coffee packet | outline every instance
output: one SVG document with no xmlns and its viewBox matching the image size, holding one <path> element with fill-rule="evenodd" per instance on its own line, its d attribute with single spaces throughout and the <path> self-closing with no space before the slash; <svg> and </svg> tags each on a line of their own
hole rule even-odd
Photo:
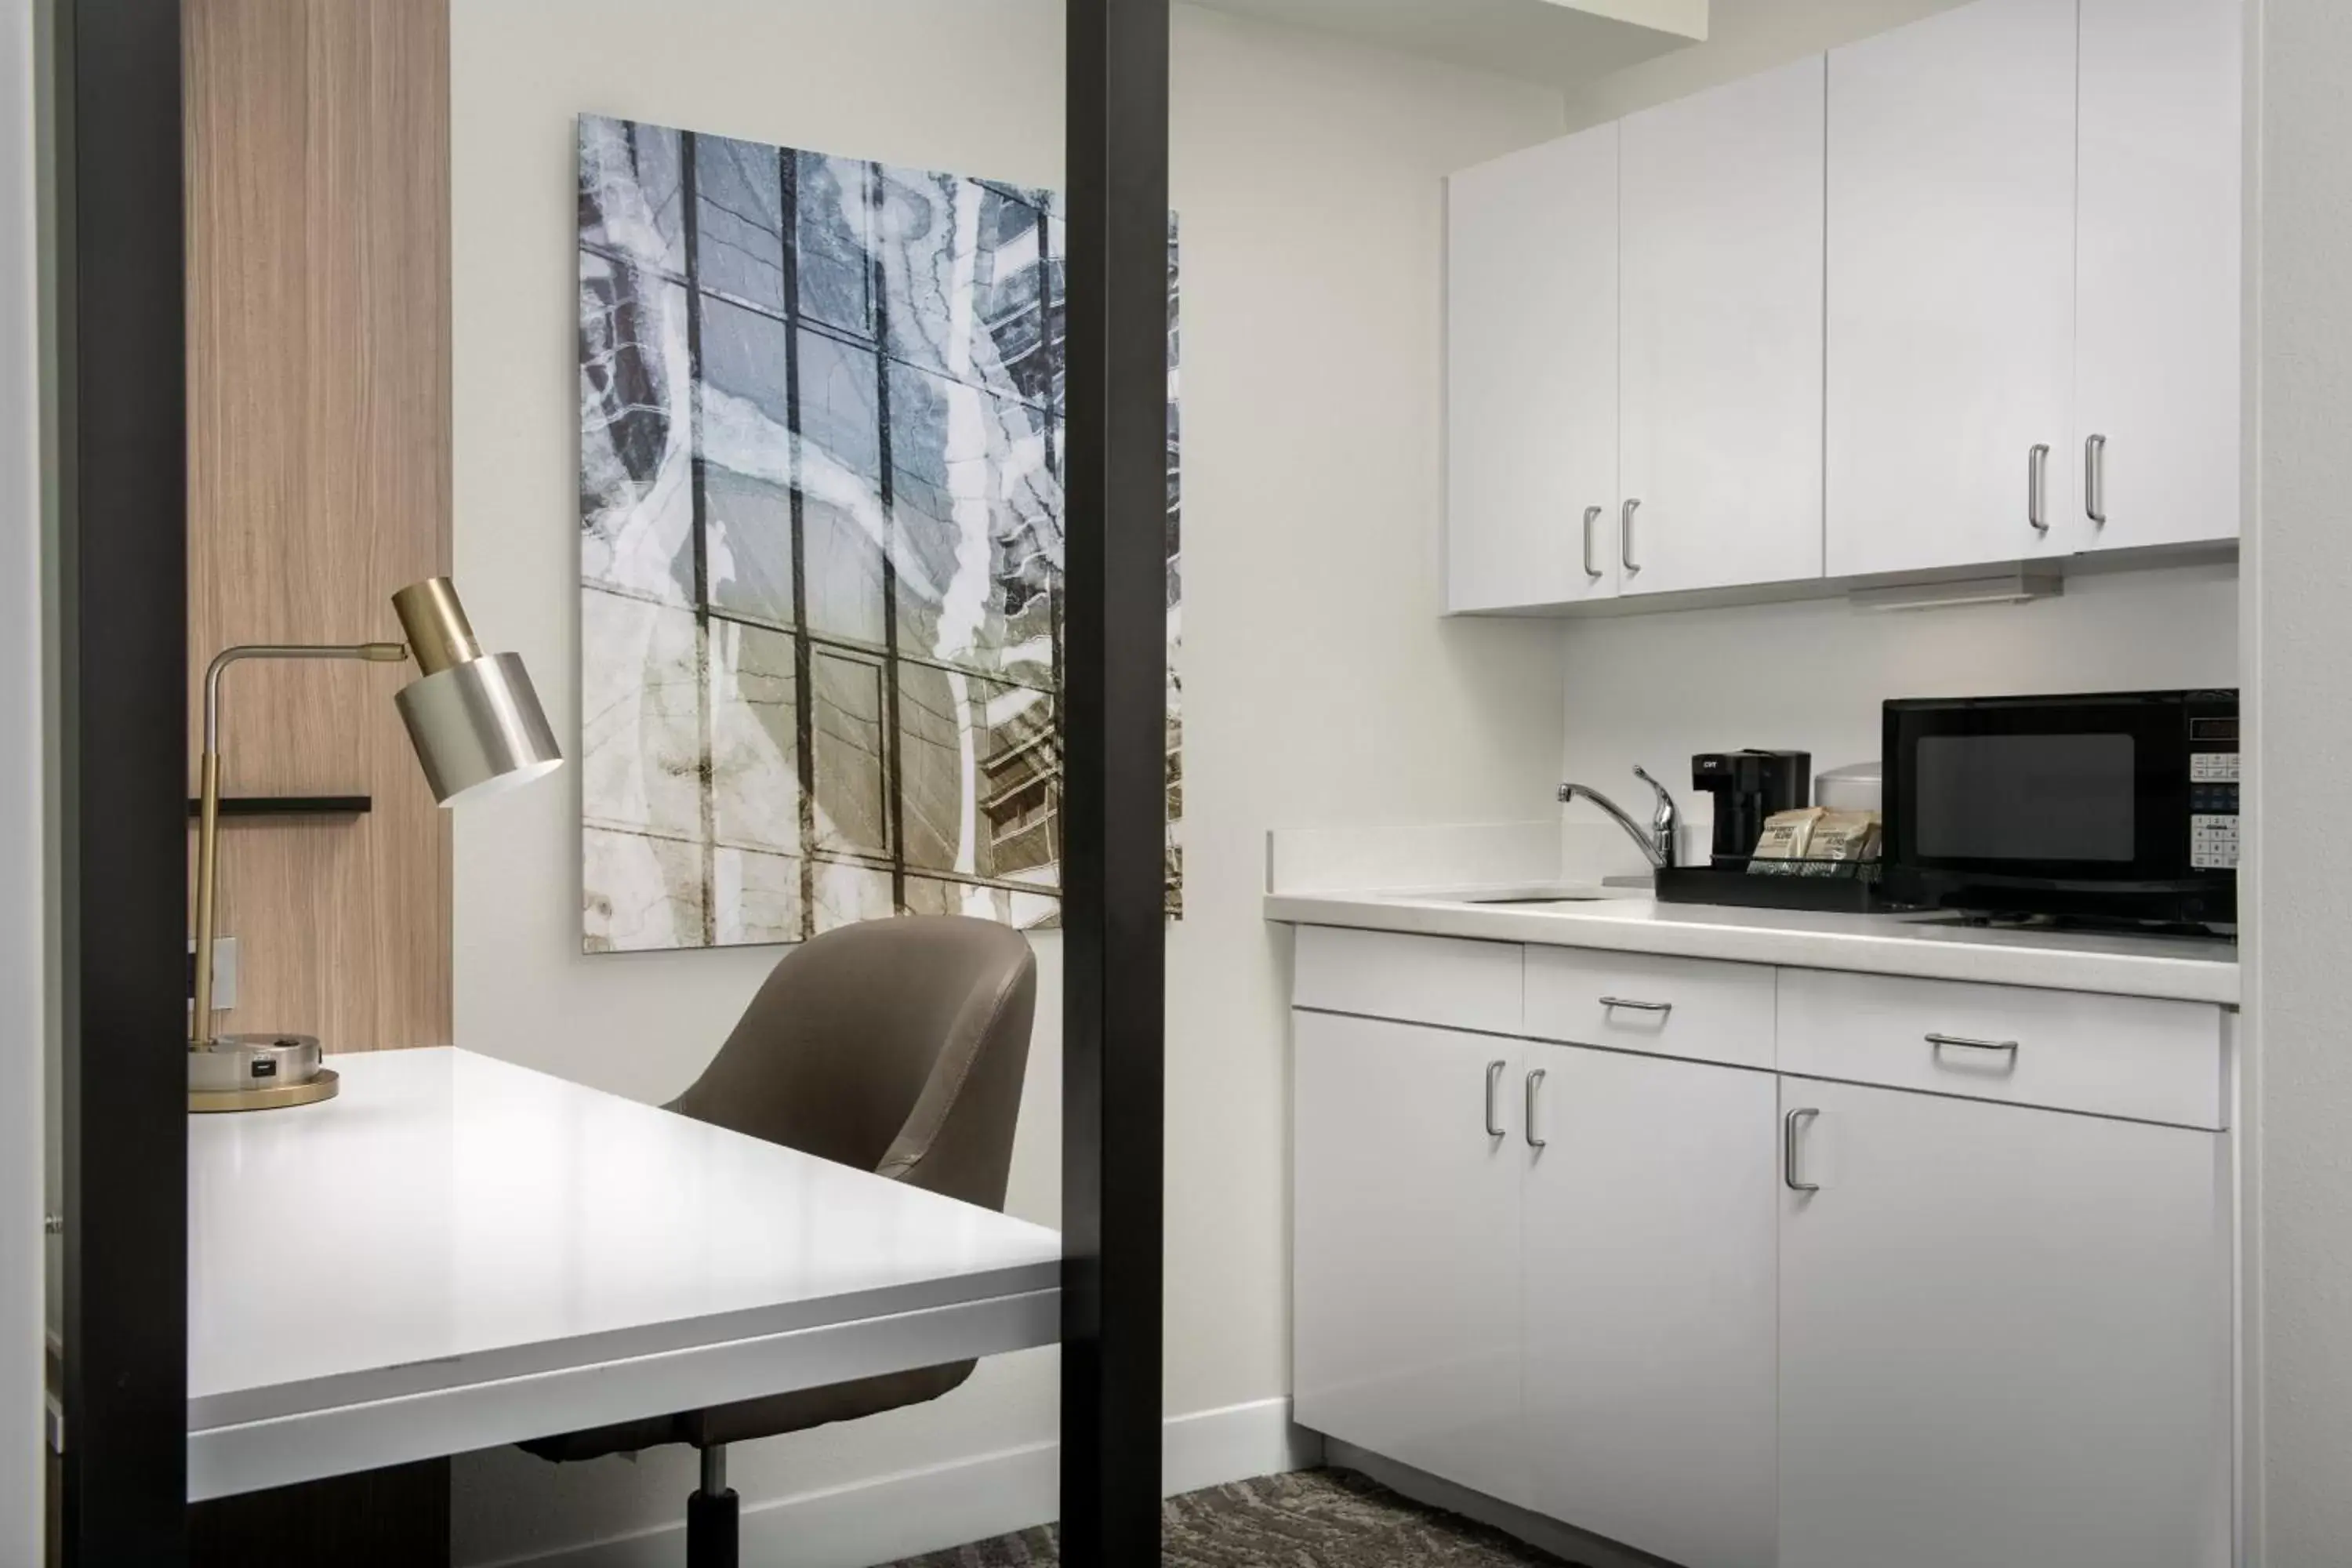
<svg viewBox="0 0 2352 1568">
<path fill-rule="evenodd" d="M 1808 837 L 1802 875 L 1821 877 L 1853 877 L 1860 864 L 1878 858 L 1881 835 L 1881 815 L 1873 811 L 1823 811 L 1812 825 Z"/>
<path fill-rule="evenodd" d="M 1796 875 L 1801 873 L 1798 862 L 1805 858 L 1817 824 L 1828 814 L 1822 807 L 1805 807 L 1776 813 L 1767 818 L 1748 868 L 1752 875 Z"/>
</svg>

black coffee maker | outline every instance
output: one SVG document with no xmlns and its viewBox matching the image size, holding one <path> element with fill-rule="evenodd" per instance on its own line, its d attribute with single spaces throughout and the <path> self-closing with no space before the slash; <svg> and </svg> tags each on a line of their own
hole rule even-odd
<svg viewBox="0 0 2352 1568">
<path fill-rule="evenodd" d="M 1692 766 L 1694 788 L 1715 795 L 1711 861 L 1718 868 L 1743 869 L 1754 852 L 1767 818 L 1777 812 L 1804 807 L 1810 797 L 1811 757 L 1807 752 L 1750 749 L 1694 755 Z"/>
</svg>

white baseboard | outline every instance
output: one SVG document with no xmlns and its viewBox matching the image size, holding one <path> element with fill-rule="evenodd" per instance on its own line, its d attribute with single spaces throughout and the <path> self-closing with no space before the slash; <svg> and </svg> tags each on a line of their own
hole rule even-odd
<svg viewBox="0 0 2352 1568">
<path fill-rule="evenodd" d="M 1292 1423 L 1290 1399 L 1278 1397 L 1170 1418 L 1163 1425 L 1162 1495 L 1172 1496 L 1257 1477 L 1316 1468 L 1323 1464 L 1323 1438 Z"/>
<path fill-rule="evenodd" d="M 741 1563 L 748 1568 L 864 1568 L 1044 1524 L 1058 1515 L 1058 1443 L 1040 1443 L 919 1470 L 877 1477 L 850 1486 L 744 1504 L 740 1513 Z M 1163 1493 L 1171 1495 L 1259 1476 L 1310 1468 L 1321 1462 L 1321 1438 L 1290 1424 L 1288 1399 L 1276 1398 L 1170 1418 L 1163 1426 Z M 682 1498 L 678 1521 L 631 1535 L 504 1561 L 488 1568 L 673 1568 L 684 1557 Z"/>
</svg>

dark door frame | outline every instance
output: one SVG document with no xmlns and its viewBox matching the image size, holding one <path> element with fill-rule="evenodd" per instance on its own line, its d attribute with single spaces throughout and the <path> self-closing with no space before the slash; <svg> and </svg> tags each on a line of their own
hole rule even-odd
<svg viewBox="0 0 2352 1568">
<path fill-rule="evenodd" d="M 185 1080 L 173 1044 L 185 1034 L 186 567 L 185 358 L 180 14 L 177 0 L 58 0 L 54 64 L 60 446 L 61 836 L 64 1060 L 62 1562 L 114 1568 L 185 1561 Z M 1157 1561 L 1160 1463 L 1164 999 L 1166 253 L 1169 43 L 1167 0 L 1067 0 L 1066 131 L 1068 165 L 1065 887 L 1063 1518 L 1065 1560 L 1076 1568 Z"/>
<path fill-rule="evenodd" d="M 1167 0 L 1067 0 L 1066 131 L 1067 200 L 1065 704 L 1063 1305 L 1061 1421 L 1061 1551 L 1071 1568 L 1158 1563 L 1160 1500 L 1166 740 L 1166 521 L 1169 13 Z"/>
<path fill-rule="evenodd" d="M 59 621 L 63 1191 L 61 1558 L 69 1568 L 177 1563 L 184 1560 L 186 1212 L 184 1040 L 187 981 L 184 319 L 180 10 L 176 0 L 59 0 L 54 66 L 60 516 Z"/>
</svg>

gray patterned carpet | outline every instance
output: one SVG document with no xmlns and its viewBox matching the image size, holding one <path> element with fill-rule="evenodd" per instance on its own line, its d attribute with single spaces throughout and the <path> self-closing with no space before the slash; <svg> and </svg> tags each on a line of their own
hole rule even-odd
<svg viewBox="0 0 2352 1568">
<path fill-rule="evenodd" d="M 1164 1504 L 1162 1568 L 1560 1568 L 1560 1561 L 1468 1520 L 1412 1502 L 1351 1471 L 1322 1470 L 1248 1480 L 1171 1499 Z M 1049 1526 L 906 1561 L 890 1568 L 1029 1568 L 1059 1563 L 1054 1527 Z"/>
</svg>

